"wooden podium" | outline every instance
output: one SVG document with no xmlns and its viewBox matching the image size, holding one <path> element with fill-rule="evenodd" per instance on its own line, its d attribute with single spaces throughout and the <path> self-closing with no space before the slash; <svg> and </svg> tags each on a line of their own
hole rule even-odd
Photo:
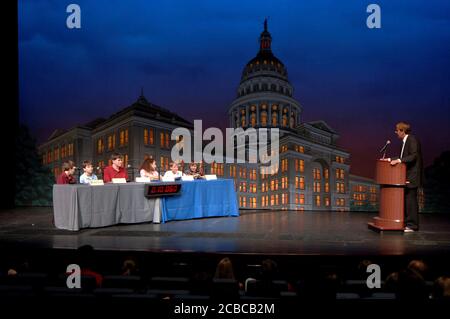
<svg viewBox="0 0 450 319">
<path fill-rule="evenodd" d="M 404 188 L 406 184 L 406 165 L 402 163 L 392 166 L 388 161 L 378 160 L 376 163 L 376 168 L 375 179 L 376 183 L 380 185 L 379 202 L 379 216 L 373 218 L 373 221 L 368 223 L 368 227 L 376 231 L 403 231 L 404 227 Z"/>
</svg>

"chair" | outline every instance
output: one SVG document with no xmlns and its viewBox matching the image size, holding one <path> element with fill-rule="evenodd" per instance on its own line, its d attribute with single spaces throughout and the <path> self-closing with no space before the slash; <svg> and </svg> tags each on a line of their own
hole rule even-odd
<svg viewBox="0 0 450 319">
<path fill-rule="evenodd" d="M 239 290 L 239 285 L 237 281 L 233 279 L 213 279 L 212 284 L 211 298 L 216 299 L 237 299 L 240 297 Z"/>
<path fill-rule="evenodd" d="M 341 292 L 337 292 L 339 293 L 336 293 L 336 299 L 339 300 L 358 300 L 360 299 L 360 295 L 356 293 Z"/>
<path fill-rule="evenodd" d="M 176 290 L 189 290 L 190 286 L 189 282 L 190 284 L 189 278 L 185 277 L 152 277 L 150 281 L 150 289 Z"/>
<path fill-rule="evenodd" d="M 104 276 L 102 283 L 102 288 L 125 288 L 130 289 L 137 290 L 142 287 L 141 277 L 137 276 Z"/>
</svg>

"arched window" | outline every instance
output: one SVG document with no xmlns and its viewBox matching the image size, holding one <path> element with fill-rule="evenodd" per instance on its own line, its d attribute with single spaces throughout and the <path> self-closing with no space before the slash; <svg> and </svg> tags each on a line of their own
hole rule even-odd
<svg viewBox="0 0 450 319">
<path fill-rule="evenodd" d="M 283 114 L 282 119 L 282 126 L 286 127 L 288 124 L 287 115 L 285 114 Z"/>
<path fill-rule="evenodd" d="M 272 112 L 272 126 L 277 126 L 278 124 L 278 117 L 276 112 Z"/>
<path fill-rule="evenodd" d="M 246 112 L 247 111 L 243 110 L 241 112 L 241 126 L 244 127 L 246 126 Z"/>
<path fill-rule="evenodd" d="M 263 126 L 267 126 L 267 113 L 266 111 L 262 111 L 261 114 L 261 125 Z"/>
<path fill-rule="evenodd" d="M 254 127 L 256 126 L 256 114 L 254 113 L 251 114 L 251 118 L 250 120 L 251 122 L 251 126 Z"/>
<path fill-rule="evenodd" d="M 295 127 L 295 116 L 293 112 L 291 112 L 290 123 L 290 127 L 293 128 Z"/>
</svg>

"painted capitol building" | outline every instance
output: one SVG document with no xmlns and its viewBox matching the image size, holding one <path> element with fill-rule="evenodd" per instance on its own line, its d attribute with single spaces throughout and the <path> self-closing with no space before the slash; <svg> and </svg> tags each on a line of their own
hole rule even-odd
<svg viewBox="0 0 450 319">
<path fill-rule="evenodd" d="M 216 163 L 205 165 L 205 172 L 215 174 L 220 178 L 234 178 L 240 208 L 260 209 L 313 210 L 341 211 L 356 210 L 377 210 L 379 187 L 370 179 L 350 174 L 350 154 L 336 144 L 339 136 L 325 121 L 302 122 L 303 107 L 293 96 L 294 89 L 290 83 L 286 66 L 273 54 L 271 46 L 272 38 L 265 21 L 263 31 L 260 36 L 260 48 L 256 56 L 247 63 L 243 69 L 236 97 L 229 107 L 228 113 L 230 128 L 279 128 L 280 136 L 280 160 L 278 172 L 271 174 L 260 174 L 260 163 L 246 163 L 242 164 Z M 110 155 L 115 151 L 124 155 L 124 160 L 131 178 L 136 177 L 140 165 L 144 158 L 151 156 L 156 159 L 161 173 L 168 171 L 171 149 L 176 142 L 170 139 L 172 130 L 178 127 L 185 127 L 193 132 L 193 123 L 166 109 L 149 102 L 141 92 L 136 102 L 105 119 L 96 119 L 88 123 L 68 129 L 56 129 L 39 149 L 44 165 L 48 166 L 56 176 L 61 172 L 62 163 L 67 160 L 73 160 L 79 168 L 84 160 L 92 160 L 101 176 L 101 168 L 109 164 Z"/>
</svg>

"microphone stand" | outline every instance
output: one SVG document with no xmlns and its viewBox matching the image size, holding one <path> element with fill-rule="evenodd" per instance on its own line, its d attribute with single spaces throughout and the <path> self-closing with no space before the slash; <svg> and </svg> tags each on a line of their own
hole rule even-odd
<svg viewBox="0 0 450 319">
<path fill-rule="evenodd" d="M 387 149 L 390 143 L 389 139 L 383 148 L 382 148 L 380 152 L 383 152 L 383 155 L 381 159 L 384 160 L 386 155 Z"/>
</svg>

